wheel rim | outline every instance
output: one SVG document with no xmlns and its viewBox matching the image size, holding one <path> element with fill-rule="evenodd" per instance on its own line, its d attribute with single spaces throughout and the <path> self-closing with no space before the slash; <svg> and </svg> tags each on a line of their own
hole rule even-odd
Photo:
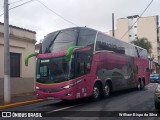
<svg viewBox="0 0 160 120">
<path fill-rule="evenodd" d="M 94 97 L 96 100 L 99 96 L 99 89 L 96 87 L 94 87 Z"/>
<path fill-rule="evenodd" d="M 110 92 L 110 89 L 108 85 L 105 85 L 104 90 L 106 96 L 109 96 Z"/>
<path fill-rule="evenodd" d="M 140 82 L 138 82 L 138 89 L 140 89 Z"/>
</svg>

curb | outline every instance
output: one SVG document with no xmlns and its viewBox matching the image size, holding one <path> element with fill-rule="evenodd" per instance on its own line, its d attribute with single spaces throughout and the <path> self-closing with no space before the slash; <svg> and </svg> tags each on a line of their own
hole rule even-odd
<svg viewBox="0 0 160 120">
<path fill-rule="evenodd" d="M 2 106 L 0 106 L 0 110 L 11 108 L 15 107 L 22 106 L 35 103 L 46 101 L 48 99 L 39 99 L 37 100 L 33 100 L 22 102 L 15 103 Z"/>
</svg>

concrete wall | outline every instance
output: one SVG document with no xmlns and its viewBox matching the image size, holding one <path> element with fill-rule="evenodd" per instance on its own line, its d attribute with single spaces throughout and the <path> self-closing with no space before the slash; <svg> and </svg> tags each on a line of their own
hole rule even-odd
<svg viewBox="0 0 160 120">
<path fill-rule="evenodd" d="M 127 30 L 128 32 L 128 20 L 126 19 L 118 19 L 117 22 L 117 29 L 116 33 L 117 31 L 116 36 L 117 38 L 122 40 L 126 42 L 129 42 L 128 39 L 129 34 L 128 34 Z M 127 33 L 126 34 L 126 32 L 127 32 Z"/>
<path fill-rule="evenodd" d="M 29 77 L 30 78 L 35 76 L 35 59 L 33 58 L 30 59 L 28 67 L 26 67 L 24 61 L 26 56 L 30 54 L 35 52 L 35 33 L 30 32 L 21 30 L 18 30 L 14 28 L 9 29 L 11 30 L 10 35 L 10 52 L 19 53 L 21 54 L 21 60 L 19 61 L 21 61 L 20 65 L 21 63 L 20 77 L 25 78 Z M 4 70 L 4 49 L 3 45 L 4 47 L 3 33 L 2 34 L 1 32 L 3 32 L 2 30 L 3 25 L 0 25 L 0 56 L 1 56 L 0 59 L 1 57 L 0 64 L 0 78 L 3 78 Z"/>
<path fill-rule="evenodd" d="M 138 33 L 138 38 L 146 37 L 151 43 L 152 45 L 152 54 L 153 54 L 155 58 L 154 58 L 158 63 L 158 55 L 157 46 L 158 48 L 157 38 L 158 34 L 157 36 L 157 21 L 156 16 L 154 16 L 147 18 L 148 17 L 143 17 L 138 20 L 137 27 L 138 25 L 137 29 Z"/>
<path fill-rule="evenodd" d="M 13 96 L 17 94 L 30 93 L 34 91 L 34 78 L 11 78 L 11 95 Z M 4 95 L 4 82 L 3 78 L 0 78 L 0 97 L 1 99 Z"/>
</svg>

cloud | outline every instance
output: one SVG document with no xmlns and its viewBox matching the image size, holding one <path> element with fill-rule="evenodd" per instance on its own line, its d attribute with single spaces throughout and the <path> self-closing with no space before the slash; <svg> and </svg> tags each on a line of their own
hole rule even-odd
<svg viewBox="0 0 160 120">
<path fill-rule="evenodd" d="M 116 19 L 121 18 L 132 15 L 140 15 L 142 12 L 144 10 L 151 0 L 51 0 L 40 0 L 51 9 L 68 20 L 78 25 L 79 26 L 85 26 L 93 28 L 101 31 L 106 32 L 111 29 L 112 21 L 112 13 L 116 14 L 115 15 L 115 26 L 116 24 Z M 10 24 L 20 27 L 32 30 L 37 32 L 37 40 L 43 39 L 44 36 L 49 32 L 55 31 L 61 29 L 75 26 L 65 21 L 61 18 L 54 14 L 43 6 L 39 3 L 39 2 L 35 1 L 28 4 L 21 6 L 10 11 L 9 14 Z M 153 2 L 153 3 L 144 15 L 146 16 L 150 16 L 159 14 L 158 4 L 160 3 L 158 0 Z M 3 0 L 1 0 L 0 3 L 0 11 L 2 8 L 3 4 Z M 0 17 L 0 22 L 3 22 L 3 17 Z M 18 0 L 10 0 L 10 2 L 13 2 Z M 20 3 L 16 3 L 12 6 L 18 5 Z M 28 0 L 23 0 L 26 1 Z"/>
</svg>

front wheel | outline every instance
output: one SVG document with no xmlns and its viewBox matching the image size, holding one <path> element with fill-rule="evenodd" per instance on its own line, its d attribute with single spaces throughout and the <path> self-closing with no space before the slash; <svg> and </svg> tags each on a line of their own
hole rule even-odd
<svg viewBox="0 0 160 120">
<path fill-rule="evenodd" d="M 98 84 L 95 84 L 93 90 L 92 101 L 97 101 L 100 97 L 100 88 Z"/>
</svg>

